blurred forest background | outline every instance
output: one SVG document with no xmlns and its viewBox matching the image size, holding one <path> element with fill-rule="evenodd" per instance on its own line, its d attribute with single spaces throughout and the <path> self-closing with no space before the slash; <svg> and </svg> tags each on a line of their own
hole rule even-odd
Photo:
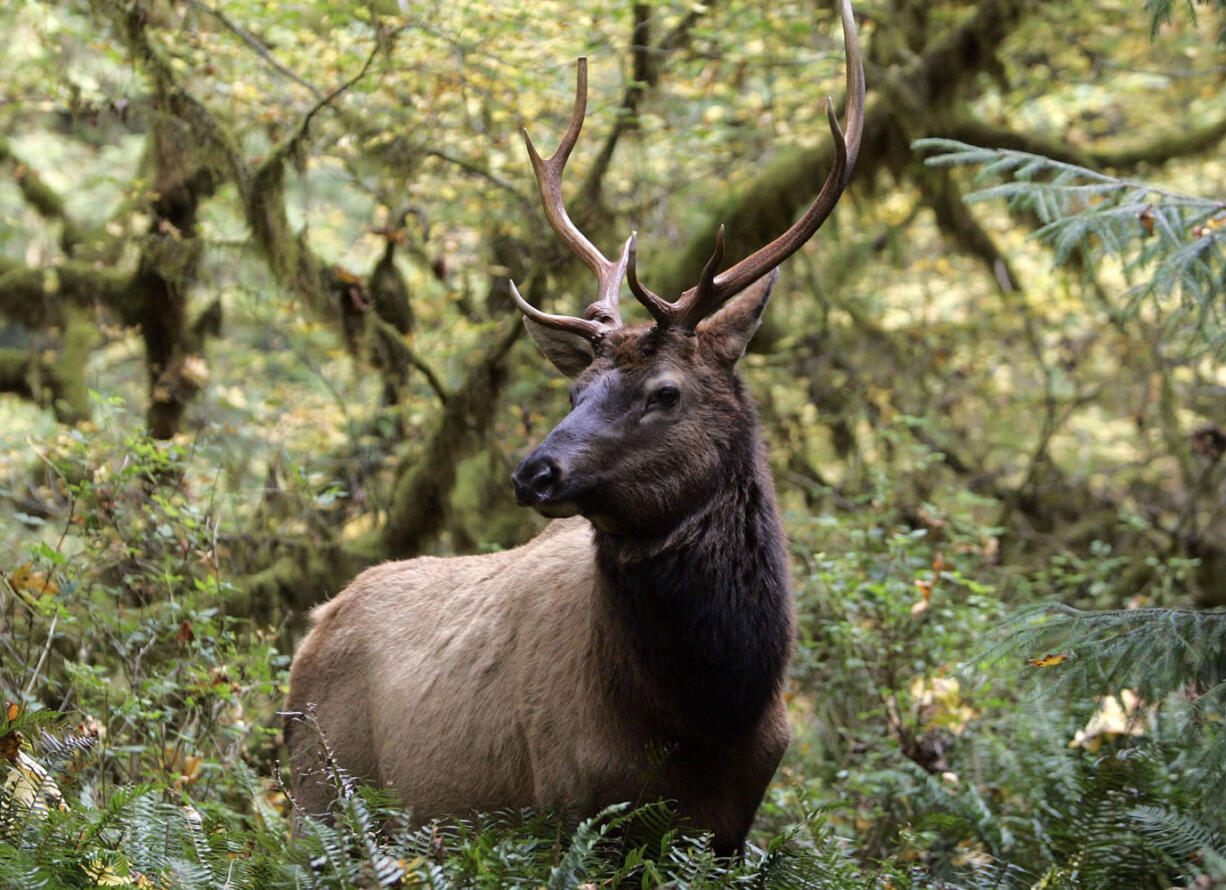
<svg viewBox="0 0 1226 890">
<path fill-rule="evenodd" d="M 0 882 L 7 886 L 705 886 L 1147 888 L 1226 886 L 1226 369 L 1225 3 L 864 0 L 856 5 L 869 89 L 864 145 L 848 194 L 812 243 L 790 261 L 742 371 L 760 403 L 792 549 L 800 629 L 791 687 L 794 740 L 742 862 L 722 862 L 659 807 L 571 826 L 543 814 L 499 813 L 417 831 L 370 793 L 345 787 L 336 825 L 289 838 L 276 712 L 307 611 L 376 560 L 514 546 L 543 525 L 513 502 L 508 472 L 566 411 L 565 383 L 530 346 L 506 288 L 511 276 L 534 304 L 574 314 L 587 302 L 590 274 L 559 245 L 541 214 L 519 128 L 551 152 L 569 119 L 576 56 L 590 57 L 590 110 L 567 182 L 570 212 L 606 253 L 637 228 L 644 279 L 667 297 L 694 283 L 722 222 L 733 261 L 774 237 L 810 202 L 832 160 L 823 98 L 842 96 L 843 50 L 835 12 L 824 2 L 343 2 L 339 0 L 15 0 L 0 8 L 0 442 L 0 751 L 9 762 L 0 805 Z"/>
</svg>

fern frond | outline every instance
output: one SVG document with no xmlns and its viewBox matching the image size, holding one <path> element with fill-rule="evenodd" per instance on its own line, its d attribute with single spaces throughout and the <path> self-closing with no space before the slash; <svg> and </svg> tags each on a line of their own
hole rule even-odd
<svg viewBox="0 0 1226 890">
<path fill-rule="evenodd" d="M 606 808 L 596 815 L 582 822 L 571 836 L 569 846 L 559 862 L 551 870 L 548 883 L 549 890 L 567 890 L 574 886 L 580 876 L 589 870 L 598 844 L 606 835 L 611 825 L 610 818 L 628 809 L 626 804 L 618 804 Z"/>
<path fill-rule="evenodd" d="M 1110 176 L 1098 171 L 1020 151 L 982 148 L 944 139 L 921 139 L 912 144 L 917 150 L 935 152 L 924 161 L 931 166 L 978 166 L 976 182 L 1005 179 L 1003 183 L 981 187 L 964 198 L 969 203 L 1004 200 L 1012 212 L 1033 214 L 1038 222 L 1035 237 L 1051 246 L 1056 264 L 1064 263 L 1076 254 L 1083 254 L 1093 263 L 1107 256 L 1117 261 L 1126 277 L 1134 282 L 1124 296 L 1131 311 L 1146 299 L 1176 311 L 1174 326 L 1197 334 L 1213 351 L 1226 351 L 1226 322 L 1222 296 L 1226 289 L 1226 201 L 1186 195 L 1145 182 Z"/>
<path fill-rule="evenodd" d="M 1167 807 L 1151 805 L 1135 806 L 1129 813 L 1139 831 L 1173 856 L 1186 861 L 1198 860 L 1205 861 L 1211 857 L 1226 861 L 1226 847 L 1221 836 L 1211 828 Z"/>
</svg>

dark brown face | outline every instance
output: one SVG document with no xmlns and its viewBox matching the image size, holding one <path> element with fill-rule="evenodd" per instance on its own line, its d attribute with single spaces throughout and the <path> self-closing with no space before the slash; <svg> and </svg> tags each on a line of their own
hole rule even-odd
<svg viewBox="0 0 1226 890">
<path fill-rule="evenodd" d="M 699 508 L 720 485 L 729 458 L 753 446 L 754 410 L 733 368 L 757 324 L 769 288 L 735 300 L 693 332 L 647 325 L 618 329 L 593 350 L 593 358 L 577 375 L 571 390 L 572 410 L 524 460 L 512 476 L 518 502 L 552 518 L 583 514 L 601 530 L 619 534 L 660 534 L 677 525 L 685 516 Z M 543 348 L 552 359 L 556 344 Z"/>
</svg>

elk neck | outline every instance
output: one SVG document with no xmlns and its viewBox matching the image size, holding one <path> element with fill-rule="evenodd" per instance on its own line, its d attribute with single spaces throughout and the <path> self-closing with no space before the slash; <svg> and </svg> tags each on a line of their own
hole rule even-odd
<svg viewBox="0 0 1226 890">
<path fill-rule="evenodd" d="M 613 705 L 631 722 L 641 721 L 650 742 L 684 742 L 694 739 L 712 743 L 735 738 L 756 722 L 783 682 L 793 635 L 785 540 L 764 455 L 754 424 L 749 435 L 727 452 L 711 497 L 671 532 L 649 539 L 595 532 L 599 604 L 595 632 L 600 670 Z"/>
</svg>

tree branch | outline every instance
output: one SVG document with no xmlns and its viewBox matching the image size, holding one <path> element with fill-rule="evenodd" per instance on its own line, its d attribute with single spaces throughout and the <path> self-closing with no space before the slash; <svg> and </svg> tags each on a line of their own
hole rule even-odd
<svg viewBox="0 0 1226 890">
<path fill-rule="evenodd" d="M 84 232 L 77 222 L 68 214 L 63 198 L 53 189 L 43 182 L 37 171 L 15 154 L 6 140 L 0 135 L 0 163 L 12 164 L 15 183 L 23 198 L 42 218 L 62 224 L 60 244 L 65 254 L 71 255 L 76 247 L 85 237 Z"/>
<path fill-rule="evenodd" d="M 426 541 L 441 529 L 447 513 L 447 497 L 453 487 L 458 463 L 474 452 L 485 440 L 495 415 L 494 405 L 507 372 L 506 359 L 511 347 L 521 335 L 524 326 L 516 319 L 505 324 L 469 372 L 464 383 L 447 401 L 439 422 L 420 456 L 411 463 L 402 464 L 382 538 L 383 550 L 388 557 L 399 558 L 418 553 Z"/>
<path fill-rule="evenodd" d="M 377 333 L 401 363 L 415 368 L 422 373 L 441 404 L 445 406 L 451 397 L 431 367 L 419 357 L 416 353 L 405 341 L 404 335 L 393 325 L 381 318 L 374 316 L 371 320 L 375 326 Z"/>
<path fill-rule="evenodd" d="M 248 31 L 235 23 L 220 11 L 198 0 L 189 0 L 190 5 L 197 10 L 213 17 L 252 49 L 270 67 L 286 78 L 308 90 L 317 98 L 323 97 L 322 91 L 296 73 L 279 62 L 265 44 Z"/>
<path fill-rule="evenodd" d="M 961 250 L 982 261 L 1001 292 L 1007 294 L 1021 289 L 1017 275 L 989 234 L 980 224 L 963 200 L 963 196 L 948 168 L 929 168 L 916 171 L 916 179 L 926 204 L 933 209 L 938 226 Z"/>
<path fill-rule="evenodd" d="M 607 136 L 580 190 L 579 206 L 583 208 L 595 208 L 599 206 L 601 189 L 617 145 L 623 134 L 637 126 L 638 109 L 648 87 L 657 87 L 659 78 L 659 59 L 683 44 L 693 26 L 704 12 L 692 10 L 654 47 L 650 46 L 650 20 L 655 7 L 635 3 L 631 42 L 633 78 L 624 92 L 614 126 Z"/>
<path fill-rule="evenodd" d="M 1226 117 L 1192 130 L 1160 135 L 1144 143 L 1117 149 L 1078 149 L 1064 142 L 1059 142 L 964 116 L 949 126 L 944 134 L 949 138 L 972 145 L 1021 151 L 1091 169 L 1110 170 L 1130 169 L 1143 164 L 1161 165 L 1173 159 L 1195 156 L 1213 149 L 1226 138 Z"/>
</svg>

